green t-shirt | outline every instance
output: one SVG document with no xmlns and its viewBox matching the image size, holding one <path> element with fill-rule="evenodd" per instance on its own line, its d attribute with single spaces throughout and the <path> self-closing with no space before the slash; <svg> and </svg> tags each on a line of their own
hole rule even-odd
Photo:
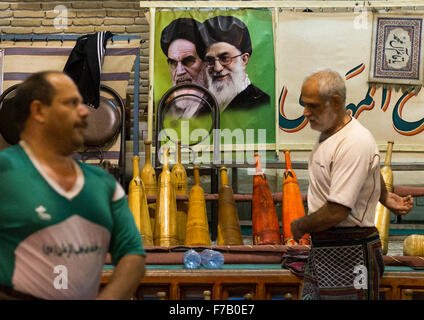
<svg viewBox="0 0 424 320">
<path fill-rule="evenodd" d="M 99 167 L 83 163 L 74 163 L 78 178 L 71 190 L 66 191 L 48 177 L 32 154 L 27 144 L 22 141 L 18 144 L 0 152 L 0 284 L 12 287 L 16 290 L 44 299 L 91 299 L 97 296 L 106 255 L 109 251 L 114 265 L 126 254 L 145 254 L 140 234 L 128 205 L 124 190 L 114 177 Z"/>
</svg>

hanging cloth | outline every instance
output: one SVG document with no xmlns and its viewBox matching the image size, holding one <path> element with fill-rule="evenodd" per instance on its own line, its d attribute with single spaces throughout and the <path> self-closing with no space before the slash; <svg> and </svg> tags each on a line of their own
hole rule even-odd
<svg viewBox="0 0 424 320">
<path fill-rule="evenodd" d="M 72 50 L 63 71 L 74 80 L 83 98 L 83 102 L 89 106 L 96 108 L 99 106 L 100 86 L 100 81 L 101 69 L 106 48 L 107 40 L 114 35 L 109 31 L 80 36 L 77 40 L 75 46 Z"/>
</svg>

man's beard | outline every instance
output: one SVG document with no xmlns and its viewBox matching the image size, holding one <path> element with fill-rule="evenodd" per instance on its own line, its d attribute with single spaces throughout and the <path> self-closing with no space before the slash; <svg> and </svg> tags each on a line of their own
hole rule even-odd
<svg viewBox="0 0 424 320">
<path fill-rule="evenodd" d="M 226 108 L 235 97 L 247 87 L 246 82 L 246 74 L 243 68 L 242 63 L 239 59 L 233 70 L 229 73 L 229 77 L 222 81 L 214 80 L 214 76 L 221 75 L 213 70 L 212 76 L 209 72 L 206 77 L 207 78 L 208 88 L 215 97 L 218 103 L 221 112 Z M 228 71 L 225 68 L 223 71 L 224 72 Z"/>
<path fill-rule="evenodd" d="M 309 118 L 311 129 L 324 133 L 330 129 L 336 124 L 337 120 L 337 114 L 331 110 L 331 108 L 328 103 L 327 101 L 326 103 L 326 107 L 322 113 L 317 116 L 312 118 L 312 122 Z"/>
<path fill-rule="evenodd" d="M 173 103 L 169 108 L 167 114 L 177 119 L 189 119 L 198 115 L 202 108 L 203 104 L 201 98 L 203 97 L 203 93 L 196 89 L 192 89 L 188 88 L 183 90 L 178 90 L 172 97 L 179 95 L 186 94 L 193 94 L 199 98 L 191 96 L 186 96 L 180 99 L 176 99 Z M 195 79 L 187 78 L 185 84 L 194 84 L 206 88 L 206 69 L 203 67 Z"/>
<path fill-rule="evenodd" d="M 195 84 L 203 87 L 206 88 L 207 84 L 206 74 L 207 72 L 205 68 L 203 67 L 201 71 L 200 71 L 195 79 L 193 79 L 193 84 Z"/>
<path fill-rule="evenodd" d="M 174 118 L 179 119 L 189 119 L 193 117 L 197 116 L 203 105 L 200 99 L 195 97 L 190 96 L 186 96 L 179 99 L 177 98 L 170 107 L 168 115 Z M 184 90 L 184 92 L 178 92 L 179 95 L 186 93 L 187 94 L 193 94 L 200 97 L 202 96 L 202 93 L 196 90 L 192 92 L 189 90 Z"/>
</svg>

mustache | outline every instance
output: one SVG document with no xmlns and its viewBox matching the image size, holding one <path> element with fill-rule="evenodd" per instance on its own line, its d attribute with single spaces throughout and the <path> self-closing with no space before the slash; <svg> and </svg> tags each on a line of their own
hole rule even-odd
<svg viewBox="0 0 424 320">
<path fill-rule="evenodd" d="M 213 72 L 209 75 L 213 78 L 225 76 L 230 76 L 231 78 L 231 74 L 229 73 L 224 74 L 221 72 L 214 72 L 216 71 Z"/>
<path fill-rule="evenodd" d="M 185 83 L 187 82 L 191 83 L 192 81 L 193 80 L 189 77 L 185 77 L 183 78 L 177 78 L 176 81 L 177 84 L 181 83 Z"/>
<path fill-rule="evenodd" d="M 84 120 L 85 121 L 82 121 L 78 123 L 75 124 L 76 129 L 77 128 L 81 128 L 86 129 L 88 126 L 88 122 Z"/>
</svg>

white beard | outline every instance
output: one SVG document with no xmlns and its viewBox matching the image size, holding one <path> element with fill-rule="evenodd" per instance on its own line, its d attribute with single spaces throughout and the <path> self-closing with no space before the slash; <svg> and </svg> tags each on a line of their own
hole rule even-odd
<svg viewBox="0 0 424 320">
<path fill-rule="evenodd" d="M 208 84 L 208 88 L 215 97 L 218 103 L 221 113 L 229 105 L 232 100 L 250 84 L 250 82 L 243 68 L 242 62 L 239 58 L 233 70 L 228 78 L 222 81 L 213 81 L 213 75 L 217 75 L 220 73 L 213 72 L 212 77 L 208 72 L 206 77 Z M 223 70 L 225 73 L 226 69 Z"/>
<path fill-rule="evenodd" d="M 166 114 L 176 119 L 189 119 L 197 116 L 202 109 L 203 105 L 201 98 L 203 97 L 203 93 L 195 89 L 191 89 L 187 88 L 188 89 L 181 89 L 176 91 L 170 98 L 174 98 L 176 96 L 182 96 L 180 98 L 175 99 L 171 106 L 170 104 L 168 111 L 166 113 Z M 192 94 L 195 96 L 183 96 L 185 94 Z"/>
<path fill-rule="evenodd" d="M 185 89 L 183 90 L 179 90 L 173 93 L 172 97 L 186 93 L 195 95 L 201 97 L 197 98 L 192 96 L 186 96 L 175 100 L 169 110 L 167 114 L 177 119 L 189 119 L 197 116 L 199 111 L 202 109 L 203 105 L 202 101 L 200 98 L 203 97 L 203 93 L 201 91 L 194 89 Z M 192 83 L 206 88 L 206 70 L 204 65 L 194 81 Z"/>
<path fill-rule="evenodd" d="M 202 105 L 199 99 L 194 97 L 182 97 L 182 98 L 178 100 L 178 99 L 174 102 L 169 114 L 173 117 L 178 119 L 182 118 L 183 119 L 188 119 L 193 117 L 197 115 L 197 112 L 201 109 Z M 199 92 L 196 91 L 194 94 L 199 95 Z"/>
<path fill-rule="evenodd" d="M 313 129 L 318 131 L 322 133 L 322 132 L 326 131 L 330 128 L 336 123 L 337 119 L 337 114 L 330 109 L 330 106 L 327 105 L 323 112 L 317 117 L 318 122 L 316 123 L 315 124 Z M 312 124 L 311 127 L 312 129 Z"/>
<path fill-rule="evenodd" d="M 206 74 L 207 72 L 205 67 L 202 67 L 202 68 L 195 80 L 194 79 L 193 83 L 203 87 L 206 88 L 207 84 Z"/>
</svg>

